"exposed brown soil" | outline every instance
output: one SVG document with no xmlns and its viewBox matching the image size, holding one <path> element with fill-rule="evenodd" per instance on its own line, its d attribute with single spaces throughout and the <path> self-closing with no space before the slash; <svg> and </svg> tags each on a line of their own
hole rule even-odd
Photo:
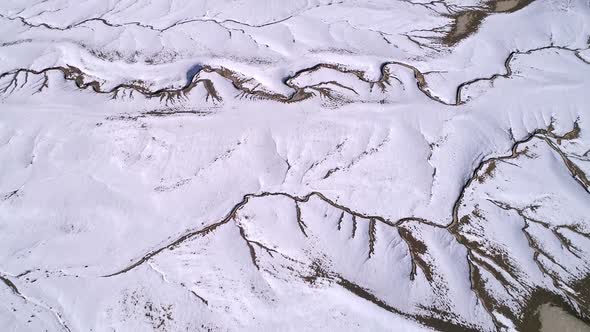
<svg viewBox="0 0 590 332">
<path fill-rule="evenodd" d="M 443 44 L 449 46 L 453 46 L 477 31 L 484 18 L 490 14 L 482 10 L 474 10 L 472 11 L 467 11 L 456 14 L 452 17 L 453 19 L 453 23 L 450 30 L 441 40 Z"/>
<path fill-rule="evenodd" d="M 338 284 L 350 292 L 361 298 L 362 298 L 390 312 L 416 321 L 427 326 L 443 332 L 477 332 L 481 330 L 467 325 L 456 323 L 446 320 L 434 317 L 413 315 L 405 313 L 389 305 L 362 287 L 344 278 L 338 276 L 336 278 Z"/>
<path fill-rule="evenodd" d="M 424 260 L 423 255 L 426 254 L 427 248 L 424 242 L 421 241 L 412 235 L 411 231 L 407 229 L 402 226 L 399 226 L 398 231 L 400 236 L 405 242 L 409 249 L 411 261 L 412 266 L 411 267 L 410 280 L 414 280 L 417 273 L 418 266 L 424 274 L 426 278 L 429 282 L 433 282 L 433 271 L 431 265 Z"/>
<path fill-rule="evenodd" d="M 491 15 L 501 13 L 512 13 L 524 8 L 535 0 L 491 0 L 486 3 L 484 7 L 474 9 L 470 8 L 456 13 L 449 16 L 453 21 L 451 28 L 441 39 L 441 42 L 445 45 L 451 47 L 457 44 L 469 36 L 475 33 L 485 18 Z"/>
<path fill-rule="evenodd" d="M 528 299 L 522 311 L 516 321 L 516 325 L 519 331 L 526 332 L 537 332 L 541 331 L 541 323 L 539 313 L 539 308 L 543 305 L 550 304 L 558 307 L 575 317 L 590 325 L 590 307 L 588 306 L 589 302 L 583 302 L 581 307 L 582 313 L 578 312 L 572 305 L 561 297 L 541 289 L 536 289 Z M 590 287 L 590 275 L 576 283 L 575 290 L 583 296 L 588 296 Z"/>
</svg>

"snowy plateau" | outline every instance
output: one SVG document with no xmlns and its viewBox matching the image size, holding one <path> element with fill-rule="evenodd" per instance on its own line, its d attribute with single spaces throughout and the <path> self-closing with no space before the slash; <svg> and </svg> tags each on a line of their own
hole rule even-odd
<svg viewBox="0 0 590 332">
<path fill-rule="evenodd" d="M 590 0 L 0 0 L 0 332 L 231 331 L 590 331 Z"/>
</svg>

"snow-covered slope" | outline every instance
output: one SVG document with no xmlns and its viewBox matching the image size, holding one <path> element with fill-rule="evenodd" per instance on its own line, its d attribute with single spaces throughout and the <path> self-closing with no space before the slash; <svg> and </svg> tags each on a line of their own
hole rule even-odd
<svg viewBox="0 0 590 332">
<path fill-rule="evenodd" d="M 551 302 L 586 322 L 590 321 L 590 6 L 587 1 L 526 0 L 466 1 L 183 1 L 177 0 L 75 1 L 71 0 L 9 1 L 0 3 L 0 138 L 0 325 L 3 331 L 145 331 L 333 330 L 384 331 L 535 331 L 539 329 L 538 307 Z"/>
</svg>

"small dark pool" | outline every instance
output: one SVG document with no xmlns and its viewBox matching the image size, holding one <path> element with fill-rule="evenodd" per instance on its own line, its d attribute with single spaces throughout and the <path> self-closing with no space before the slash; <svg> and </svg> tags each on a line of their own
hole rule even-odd
<svg viewBox="0 0 590 332">
<path fill-rule="evenodd" d="M 187 72 L 186 75 L 187 83 L 190 83 L 197 74 L 203 69 L 203 65 L 198 64 L 194 64 Z"/>
</svg>

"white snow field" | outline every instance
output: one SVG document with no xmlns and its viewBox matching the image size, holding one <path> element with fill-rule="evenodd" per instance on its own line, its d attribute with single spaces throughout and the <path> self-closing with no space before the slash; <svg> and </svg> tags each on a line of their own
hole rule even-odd
<svg viewBox="0 0 590 332">
<path fill-rule="evenodd" d="M 590 324 L 590 6 L 588 0 L 109 0 L 2 0 L 0 8 L 0 331 L 549 331 L 539 316 L 540 307 L 557 306 L 580 327 Z"/>
</svg>

